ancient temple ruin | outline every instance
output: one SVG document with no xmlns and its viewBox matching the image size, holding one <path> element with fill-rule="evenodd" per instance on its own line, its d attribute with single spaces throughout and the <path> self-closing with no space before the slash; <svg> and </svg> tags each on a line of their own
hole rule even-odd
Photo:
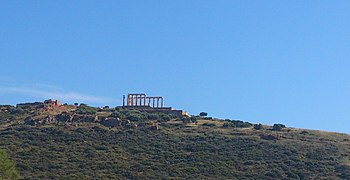
<svg viewBox="0 0 350 180">
<path fill-rule="evenodd" d="M 164 98 L 161 96 L 147 96 L 146 94 L 142 93 L 135 93 L 133 94 L 128 94 L 127 97 L 123 94 L 123 108 L 134 109 L 141 110 L 139 111 L 154 112 L 161 112 L 170 114 L 183 115 L 189 116 L 190 115 L 186 112 L 182 110 L 176 110 L 171 107 L 165 107 L 164 104 Z"/>
<path fill-rule="evenodd" d="M 147 97 L 146 94 L 128 94 L 127 99 L 127 104 L 126 106 L 130 106 L 135 107 L 139 106 L 143 107 L 148 106 L 154 108 L 164 108 L 164 98 L 162 97 Z M 123 106 L 125 106 L 125 100 L 125 96 L 123 96 Z"/>
</svg>

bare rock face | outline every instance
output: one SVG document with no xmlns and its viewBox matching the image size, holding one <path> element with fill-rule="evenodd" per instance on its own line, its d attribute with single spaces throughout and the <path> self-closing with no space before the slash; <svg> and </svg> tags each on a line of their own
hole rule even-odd
<svg viewBox="0 0 350 180">
<path fill-rule="evenodd" d="M 127 126 L 132 123 L 131 122 L 130 120 L 129 120 L 125 120 L 121 122 L 121 125 L 123 126 Z"/>
<path fill-rule="evenodd" d="M 55 118 L 53 116 L 49 115 L 44 118 L 42 119 L 33 119 L 35 118 L 31 116 L 26 118 L 24 121 L 24 124 L 34 126 L 38 126 L 42 125 L 53 124 L 57 122 Z"/>
<path fill-rule="evenodd" d="M 128 123 L 126 123 L 124 127 L 129 128 L 137 128 L 138 126 L 138 125 L 132 122 Z"/>
<path fill-rule="evenodd" d="M 160 129 L 159 125 L 155 124 L 157 125 L 150 126 L 149 129 L 153 131 L 156 131 Z"/>
<path fill-rule="evenodd" d="M 56 116 L 56 118 L 58 122 L 62 122 L 66 123 L 68 122 L 72 122 L 73 120 L 74 115 L 72 114 L 66 113 L 68 112 L 64 112 Z"/>
<path fill-rule="evenodd" d="M 137 128 L 138 126 L 139 125 L 135 123 L 130 121 L 131 120 L 121 120 L 120 118 L 112 117 L 108 117 L 106 118 L 102 119 L 104 120 L 99 121 L 99 123 L 105 126 L 112 128 L 123 128 L 121 127 L 130 128 Z"/>
<path fill-rule="evenodd" d="M 100 123 L 105 126 L 110 127 L 121 127 L 122 125 L 122 121 L 118 118 L 113 117 L 110 117 L 103 119 Z"/>
<path fill-rule="evenodd" d="M 56 120 L 53 116 L 49 115 L 47 116 L 43 119 L 41 120 L 41 124 L 51 124 L 56 123 Z"/>
<path fill-rule="evenodd" d="M 37 126 L 37 121 L 31 117 L 27 117 L 24 121 L 24 124 L 32 126 Z"/>
<path fill-rule="evenodd" d="M 97 122 L 99 121 L 98 116 L 89 115 L 83 114 L 77 114 L 73 112 L 64 112 L 56 116 L 57 122 L 68 123 L 72 124 L 70 123 L 76 124 L 82 122 Z"/>
<path fill-rule="evenodd" d="M 95 116 L 94 121 L 95 123 L 99 122 L 99 120 L 98 116 Z"/>
</svg>

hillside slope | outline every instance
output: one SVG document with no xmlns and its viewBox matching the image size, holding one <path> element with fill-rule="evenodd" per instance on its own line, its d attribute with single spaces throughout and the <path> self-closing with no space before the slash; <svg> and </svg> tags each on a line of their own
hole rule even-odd
<svg viewBox="0 0 350 180">
<path fill-rule="evenodd" d="M 31 103 L 20 107 L 0 106 L 0 149 L 6 149 L 24 179 L 96 179 L 107 178 L 130 179 L 154 179 L 169 178 L 192 179 L 310 179 L 348 179 L 350 175 L 350 136 L 346 134 L 333 133 L 309 130 L 286 128 L 279 130 L 274 130 L 269 126 L 255 126 L 246 122 L 231 120 L 222 120 L 200 117 L 180 117 L 159 113 L 145 113 L 134 110 L 116 109 L 96 109 L 85 105 L 77 107 L 67 106 L 59 108 L 45 107 L 40 104 Z"/>
</svg>

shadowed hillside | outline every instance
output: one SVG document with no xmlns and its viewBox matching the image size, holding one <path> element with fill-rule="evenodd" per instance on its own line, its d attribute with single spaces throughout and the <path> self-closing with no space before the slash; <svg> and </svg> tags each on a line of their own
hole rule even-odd
<svg viewBox="0 0 350 180">
<path fill-rule="evenodd" d="M 350 175 L 350 136 L 346 134 L 324 132 L 311 130 L 288 128 L 281 124 L 268 126 L 235 120 L 220 120 L 215 118 L 195 116 L 191 117 L 160 113 L 149 113 L 119 108 L 95 108 L 82 104 L 78 106 L 72 105 L 48 106 L 43 103 L 27 103 L 16 107 L 10 106 L 0 106 L 0 149 L 6 150 L 22 176 L 27 179 L 96 179 L 107 178 L 130 179 L 152 179 L 169 178 L 192 179 L 308 179 L 316 178 L 335 179 L 348 179 Z"/>
</svg>

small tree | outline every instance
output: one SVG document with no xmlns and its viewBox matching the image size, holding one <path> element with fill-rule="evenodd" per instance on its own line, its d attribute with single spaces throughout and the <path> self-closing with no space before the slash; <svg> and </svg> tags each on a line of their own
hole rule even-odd
<svg viewBox="0 0 350 180">
<path fill-rule="evenodd" d="M 184 123 L 190 123 L 191 121 L 192 120 L 188 117 L 181 117 L 181 121 Z"/>
<path fill-rule="evenodd" d="M 118 111 L 116 111 L 114 112 L 109 116 L 117 118 L 124 119 L 126 118 L 126 115 L 125 114 Z"/>
<path fill-rule="evenodd" d="M 147 120 L 147 116 L 146 115 L 139 112 L 131 112 L 133 113 L 129 113 L 126 117 L 126 119 L 127 119 L 134 122 L 143 121 Z"/>
<path fill-rule="evenodd" d="M 193 123 L 197 123 L 198 121 L 197 122 L 197 117 L 193 116 L 191 117 L 190 118 L 191 122 Z"/>
<path fill-rule="evenodd" d="M 200 112 L 200 114 L 199 115 L 203 117 L 207 116 L 209 114 L 205 112 Z"/>
<path fill-rule="evenodd" d="M 20 177 L 19 173 L 16 168 L 14 163 L 10 160 L 7 154 L 4 150 L 0 150 L 0 179 L 19 179 Z"/>
<path fill-rule="evenodd" d="M 224 128 L 234 127 L 236 126 L 232 123 L 230 122 L 226 122 L 221 126 Z"/>
<path fill-rule="evenodd" d="M 274 124 L 272 128 L 272 130 L 279 131 L 280 131 L 287 126 L 283 125 L 284 124 Z"/>
<path fill-rule="evenodd" d="M 147 117 L 148 120 L 155 120 L 160 119 L 160 118 L 159 114 L 148 114 Z"/>
<path fill-rule="evenodd" d="M 254 124 L 254 129 L 259 130 L 263 129 L 263 125 L 259 123 L 260 124 Z"/>
<path fill-rule="evenodd" d="M 161 120 L 165 122 L 171 120 L 172 117 L 169 115 L 164 115 L 166 114 L 162 115 L 161 116 Z"/>
</svg>

